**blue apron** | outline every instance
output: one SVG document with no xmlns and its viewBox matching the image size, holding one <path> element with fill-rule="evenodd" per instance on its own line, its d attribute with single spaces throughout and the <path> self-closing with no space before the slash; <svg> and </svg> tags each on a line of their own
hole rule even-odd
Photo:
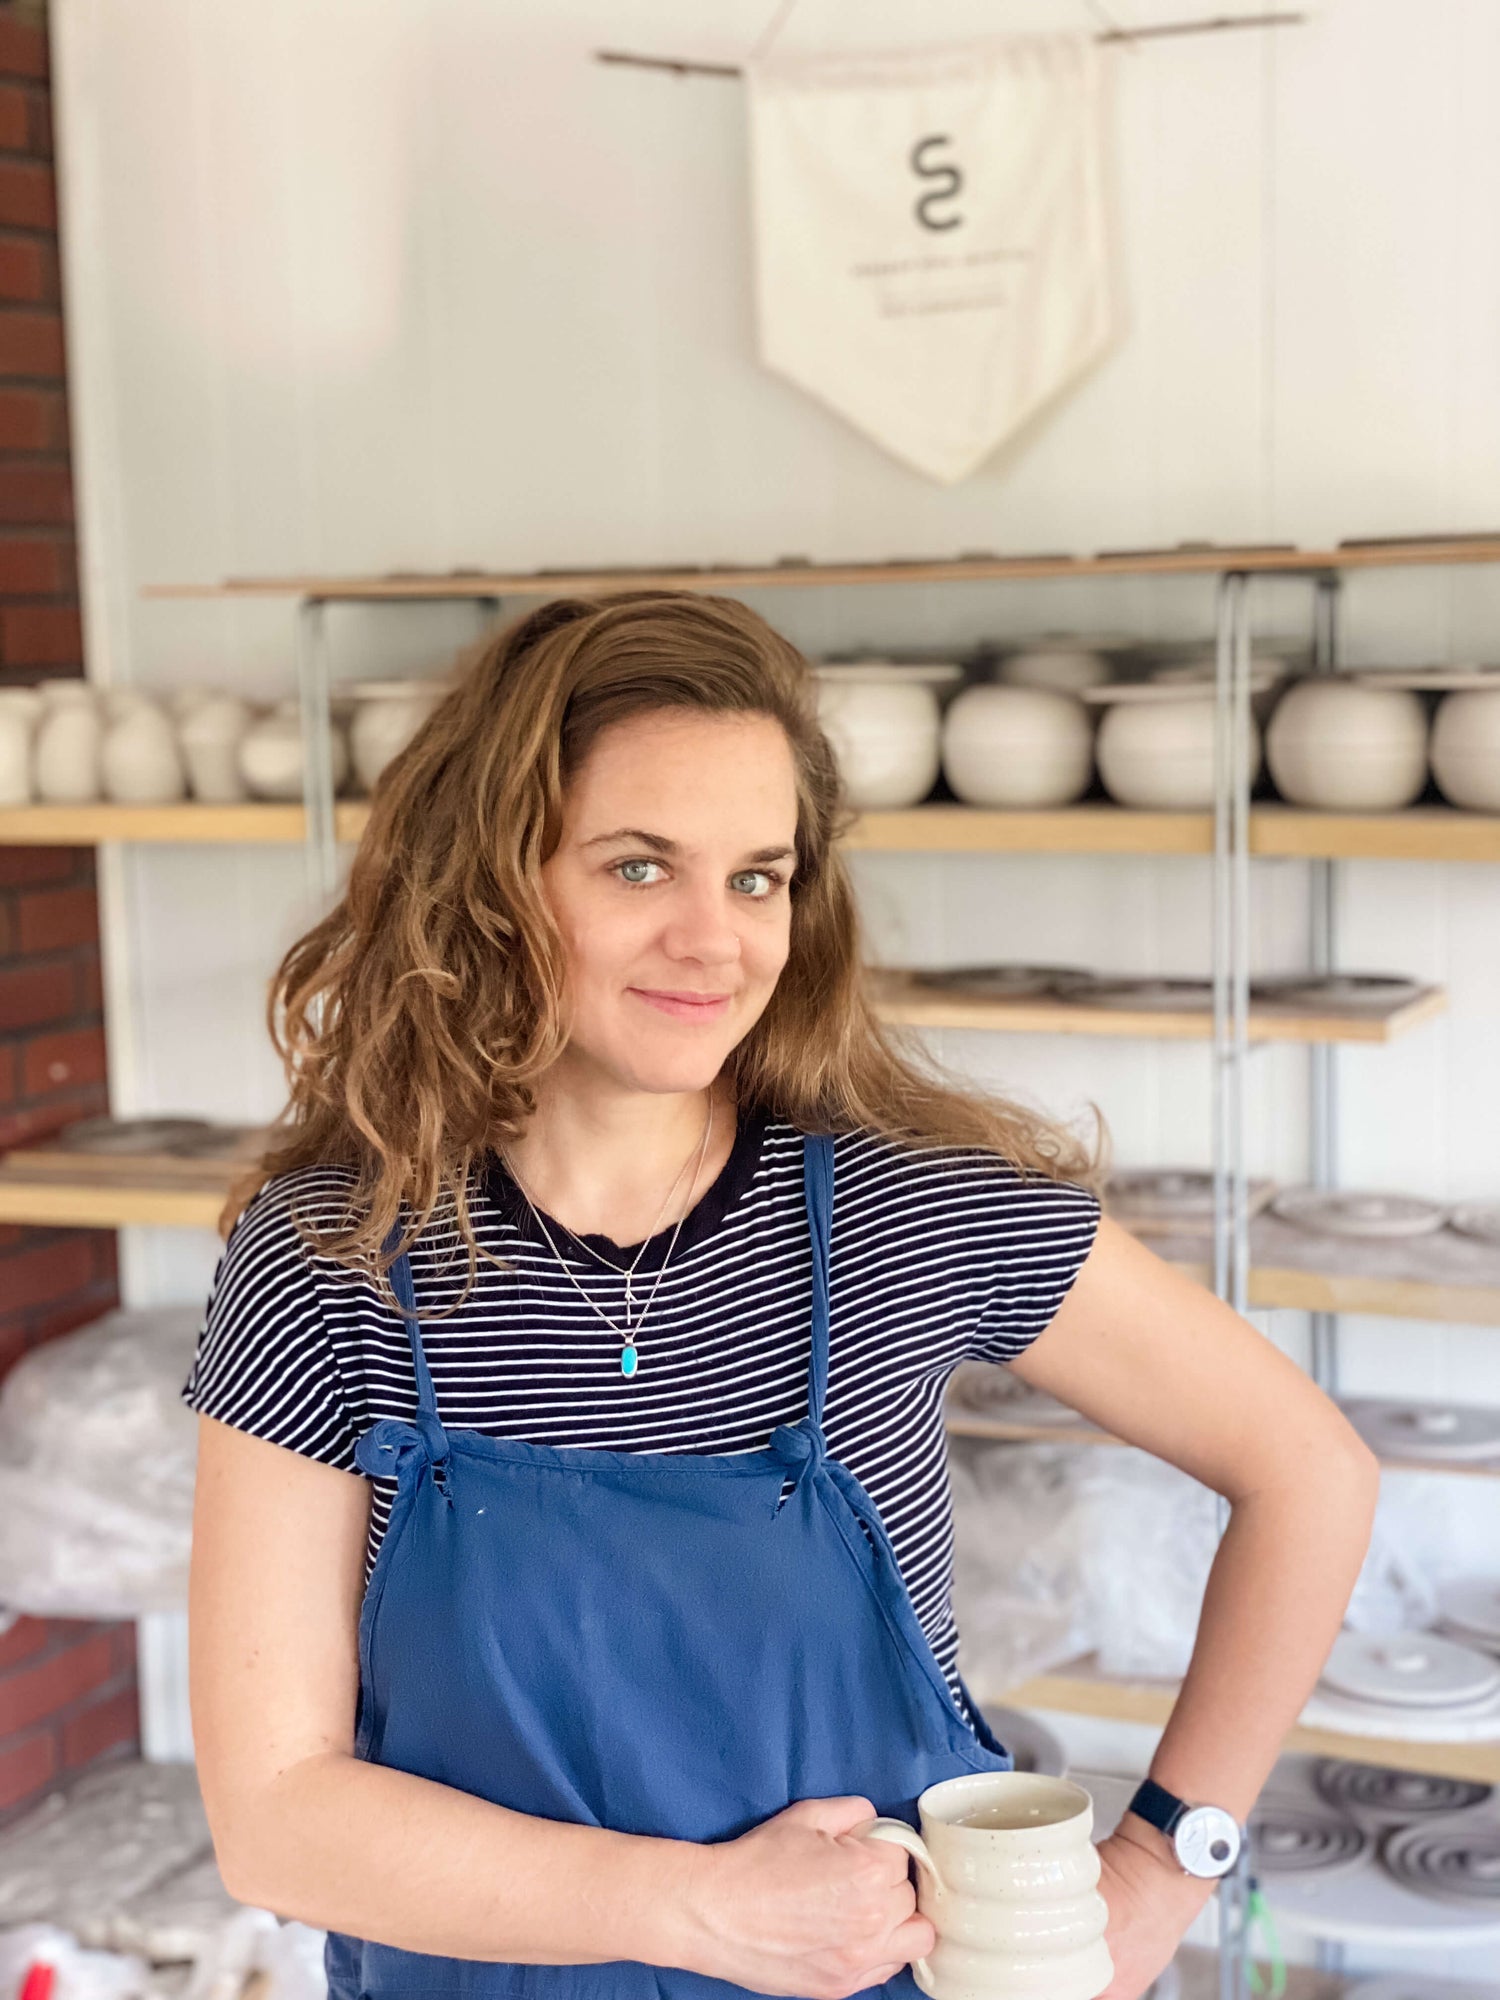
<svg viewBox="0 0 1500 2000">
<path fill-rule="evenodd" d="M 851 1472 L 828 1455 L 821 1422 L 828 1374 L 832 1140 L 804 1139 L 804 1181 L 812 1247 L 813 1311 L 809 1412 L 754 1452 L 706 1455 L 545 1447 L 442 1426 L 416 1320 L 408 1320 L 419 1397 L 414 1422 L 380 1420 L 357 1443 L 358 1467 L 398 1482 L 392 1513 L 362 1604 L 356 1755 L 544 1818 L 708 1844 L 735 1838 L 799 1800 L 859 1794 L 915 1827 L 917 1794 L 942 1778 L 1014 1767 L 981 1716 L 972 1726 L 956 1703 L 913 1609 L 877 1508 Z M 439 1994 L 522 2000 L 726 2000 L 750 1990 L 706 1975 L 624 1960 L 592 1965 L 505 1964 L 416 1953 L 331 1933 L 325 1954 L 332 2000 Z M 391 1266 L 393 1289 L 408 1315 L 416 1312 L 408 1257 Z M 871 1993 L 921 2000 L 909 1967 Z"/>
</svg>

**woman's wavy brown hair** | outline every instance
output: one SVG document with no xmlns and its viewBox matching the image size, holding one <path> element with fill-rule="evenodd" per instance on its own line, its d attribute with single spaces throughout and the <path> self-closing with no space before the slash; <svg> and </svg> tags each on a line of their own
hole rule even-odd
<svg viewBox="0 0 1500 2000">
<path fill-rule="evenodd" d="M 600 732 L 625 718 L 663 709 L 769 716 L 781 724 L 793 752 L 799 808 L 788 959 L 764 1013 L 727 1059 L 725 1078 L 737 1103 L 754 1104 L 806 1131 L 874 1130 L 901 1144 L 977 1147 L 996 1152 L 1024 1173 L 1096 1181 L 1097 1162 L 1075 1137 L 1017 1105 L 978 1096 L 902 1049 L 882 1026 L 863 985 L 856 903 L 836 839 L 850 820 L 804 656 L 746 605 L 725 597 L 659 590 L 550 601 L 501 631 L 459 669 L 417 734 L 380 774 L 342 900 L 286 952 L 270 984 L 266 1019 L 286 1072 L 290 1099 L 219 1217 L 221 1235 L 266 1179 L 316 1163 L 352 1167 L 346 1228 L 323 1236 L 296 1225 L 318 1252 L 369 1273 L 390 1300 L 382 1242 L 406 1203 L 406 1248 L 438 1209 L 451 1216 L 468 1251 L 468 1293 L 482 1255 L 469 1220 L 470 1172 L 489 1148 L 521 1130 L 567 1037 L 563 946 L 543 895 L 541 869 L 561 838 L 565 789 Z"/>
</svg>

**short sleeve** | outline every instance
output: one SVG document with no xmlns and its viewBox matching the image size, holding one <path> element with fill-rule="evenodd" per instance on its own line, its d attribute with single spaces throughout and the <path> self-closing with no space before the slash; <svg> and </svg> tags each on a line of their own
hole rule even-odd
<svg viewBox="0 0 1500 2000">
<path fill-rule="evenodd" d="M 273 1179 L 263 1185 L 235 1220 L 218 1261 L 190 1375 L 180 1395 L 190 1409 L 340 1469 L 354 1470 L 355 1432 L 321 1311 L 311 1251 L 296 1229 L 288 1186 Z"/>
<path fill-rule="evenodd" d="M 994 1187 L 992 1259 L 989 1290 L 968 1350 L 970 1358 L 1003 1364 L 1015 1360 L 1051 1323 L 1094 1245 L 1101 1213 L 1099 1198 L 1081 1184 L 1035 1177 L 1007 1179 Z"/>
</svg>

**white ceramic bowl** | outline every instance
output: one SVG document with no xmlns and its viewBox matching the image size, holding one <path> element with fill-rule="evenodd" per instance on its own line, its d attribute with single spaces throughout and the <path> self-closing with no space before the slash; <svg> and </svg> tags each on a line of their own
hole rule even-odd
<svg viewBox="0 0 1500 2000">
<path fill-rule="evenodd" d="M 1457 806 L 1492 812 L 1500 811 L 1500 691 L 1449 692 L 1440 703 L 1432 726 L 1431 757 L 1433 775 L 1446 800 Z"/>
<path fill-rule="evenodd" d="M 815 670 L 820 721 L 838 761 L 849 803 L 858 810 L 893 809 L 911 805 L 926 797 L 937 778 L 940 762 L 940 709 L 935 687 L 924 680 L 900 678 L 898 669 L 829 675 Z"/>
<path fill-rule="evenodd" d="M 1083 647 L 1059 646 L 1027 649 L 1007 655 L 995 670 L 995 679 L 1005 685 L 1076 694 L 1084 688 L 1103 684 L 1112 677 L 1111 661 L 1106 654 Z"/>
<path fill-rule="evenodd" d="M 1051 807 L 1073 802 L 1087 789 L 1092 773 L 1092 725 L 1083 704 L 1071 695 L 1029 686 L 990 685 L 967 688 L 952 701 L 943 723 L 942 764 L 954 794 L 967 803 L 987 807 Z"/>
<path fill-rule="evenodd" d="M 1215 704 L 1211 691 L 1173 699 L 1111 704 L 1099 729 L 1096 752 L 1101 777 L 1109 793 L 1122 805 L 1156 810 L 1206 810 L 1214 804 L 1215 748 Z M 1253 784 L 1261 764 L 1260 732 L 1251 717 L 1243 782 Z"/>
<path fill-rule="evenodd" d="M 1411 691 L 1375 689 L 1327 675 L 1301 680 L 1284 694 L 1271 719 L 1267 736 L 1267 759 L 1277 788 L 1288 802 L 1316 809 L 1386 811 L 1410 805 L 1421 792 L 1427 780 L 1427 716 L 1420 697 Z"/>
</svg>

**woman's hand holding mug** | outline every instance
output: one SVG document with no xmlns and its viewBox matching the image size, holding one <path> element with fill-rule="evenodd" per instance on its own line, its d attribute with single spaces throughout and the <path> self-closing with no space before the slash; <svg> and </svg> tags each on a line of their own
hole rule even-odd
<svg viewBox="0 0 1500 2000">
<path fill-rule="evenodd" d="M 932 1949 L 936 1936 L 931 1920 L 917 1912 L 905 1854 L 889 1844 L 856 1836 L 853 1829 L 870 1825 L 875 1808 L 868 1798 L 853 1796 L 799 1801 L 733 1840 L 693 1848 L 685 1889 L 683 1967 L 764 1993 L 815 2000 L 838 2000 L 883 1983 Z"/>
</svg>

